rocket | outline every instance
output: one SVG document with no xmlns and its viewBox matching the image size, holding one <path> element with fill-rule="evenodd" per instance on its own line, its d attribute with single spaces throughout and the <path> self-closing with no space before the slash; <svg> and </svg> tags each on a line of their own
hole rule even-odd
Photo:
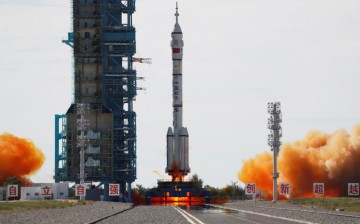
<svg viewBox="0 0 360 224">
<path fill-rule="evenodd" d="M 183 115 L 182 86 L 182 69 L 183 47 L 184 46 L 182 30 L 178 22 L 179 13 L 178 12 L 178 5 L 176 2 L 176 14 L 175 12 L 176 21 L 173 32 L 171 34 L 172 39 L 171 42 L 172 54 L 173 72 L 172 77 L 173 77 L 172 81 L 173 113 L 173 128 L 169 127 L 167 134 L 167 166 L 165 170 L 167 173 L 173 177 L 173 180 L 177 179 L 180 180 L 186 175 L 190 172 L 189 161 L 189 135 L 186 127 L 183 127 Z"/>
</svg>

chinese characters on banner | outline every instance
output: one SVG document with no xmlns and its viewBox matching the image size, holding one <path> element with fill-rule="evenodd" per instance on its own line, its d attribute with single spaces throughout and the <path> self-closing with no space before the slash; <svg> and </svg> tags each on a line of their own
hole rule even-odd
<svg viewBox="0 0 360 224">
<path fill-rule="evenodd" d="M 179 76 L 180 73 L 181 75 L 180 66 L 181 65 L 174 65 L 174 74 L 178 74 L 173 77 L 173 96 L 174 104 L 180 104 L 181 102 L 180 96 L 181 84 L 181 80 Z M 177 112 L 179 111 L 174 111 Z"/>
<path fill-rule="evenodd" d="M 359 196 L 359 183 L 348 183 L 348 196 Z"/>
<path fill-rule="evenodd" d="M 7 188 L 7 197 L 18 197 L 18 185 L 8 185 Z"/>
<path fill-rule="evenodd" d="M 324 183 L 313 183 L 313 194 L 320 195 L 324 195 Z"/>
<path fill-rule="evenodd" d="M 248 195 L 252 195 L 256 194 L 256 184 L 254 183 L 246 183 L 245 186 L 245 194 Z"/>
<path fill-rule="evenodd" d="M 118 184 L 109 184 L 109 196 L 120 196 L 120 185 Z"/>
<path fill-rule="evenodd" d="M 86 196 L 86 188 L 84 184 L 75 184 L 75 196 Z"/>
<path fill-rule="evenodd" d="M 290 184 L 288 183 L 280 183 L 279 188 L 279 195 L 286 195 L 284 196 L 290 195 Z"/>
<path fill-rule="evenodd" d="M 51 186 L 49 185 L 41 185 L 41 195 L 45 197 L 50 197 L 52 193 L 51 188 Z"/>
</svg>

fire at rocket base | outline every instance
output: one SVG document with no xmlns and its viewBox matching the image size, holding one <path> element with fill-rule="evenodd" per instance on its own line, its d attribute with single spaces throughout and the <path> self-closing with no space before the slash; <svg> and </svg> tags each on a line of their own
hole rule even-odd
<svg viewBox="0 0 360 224">
<path fill-rule="evenodd" d="M 171 36 L 172 36 L 171 46 L 172 50 L 173 70 L 173 79 L 172 83 L 173 89 L 173 130 L 170 126 L 168 129 L 167 136 L 167 165 L 165 170 L 168 174 L 172 176 L 173 181 L 175 180 L 179 181 L 183 181 L 184 176 L 190 172 L 189 161 L 189 135 L 187 129 L 183 126 L 182 122 L 183 118 L 183 114 L 182 87 L 182 69 L 183 47 L 184 46 L 182 30 L 178 22 L 178 7 L 176 4 L 176 22 Z"/>
<path fill-rule="evenodd" d="M 303 140 L 284 144 L 281 148 L 278 160 L 278 166 L 280 175 L 279 182 L 289 182 L 291 185 L 291 197 L 308 197 L 313 196 L 312 189 L 313 183 L 318 182 L 325 184 L 325 196 L 329 197 L 346 196 L 347 192 L 347 183 L 358 183 L 360 180 L 360 149 L 360 123 L 353 128 L 351 135 L 343 130 L 337 131 L 332 134 L 327 134 L 322 132 L 314 131 L 309 132 Z M 263 195 L 269 199 L 272 197 L 272 157 L 271 153 L 266 152 L 244 162 L 244 164 L 238 175 L 239 180 L 243 182 L 255 182 L 258 189 L 261 190 Z"/>
</svg>

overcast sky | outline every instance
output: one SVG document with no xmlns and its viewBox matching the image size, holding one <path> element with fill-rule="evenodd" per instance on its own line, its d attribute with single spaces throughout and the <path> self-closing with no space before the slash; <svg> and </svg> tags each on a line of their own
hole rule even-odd
<svg viewBox="0 0 360 224">
<path fill-rule="evenodd" d="M 283 142 L 290 142 L 302 139 L 310 129 L 331 133 L 339 129 L 351 130 L 354 124 L 360 122 L 360 104 L 357 98 L 360 94 L 360 0 L 227 0 L 223 1 L 203 0 L 179 0 L 180 24 L 184 34 L 183 86 L 184 124 L 188 129 L 190 137 L 190 160 L 191 174 L 196 173 L 208 184 L 220 187 L 237 180 L 237 173 L 240 169 L 243 161 L 269 149 L 267 145 L 267 102 L 276 100 L 282 102 L 283 122 Z M 0 58 L 0 133 L 9 132 L 20 137 L 31 139 L 45 154 L 47 159 L 43 167 L 32 179 L 36 182 L 52 182 L 54 167 L 54 115 L 65 113 L 72 101 L 72 49 L 60 42 L 71 28 L 71 0 L 0 0 L 1 53 Z M 133 17 L 137 32 L 137 57 L 152 57 L 153 65 L 135 64 L 139 76 L 145 77 L 147 81 L 139 81 L 137 86 L 146 88 L 146 91 L 139 91 L 135 104 L 137 115 L 137 183 L 152 188 L 160 177 L 155 171 L 165 174 L 166 158 L 166 130 L 172 123 L 172 68 L 170 42 L 174 21 L 175 1 L 163 0 L 137 0 L 137 10 Z"/>
</svg>

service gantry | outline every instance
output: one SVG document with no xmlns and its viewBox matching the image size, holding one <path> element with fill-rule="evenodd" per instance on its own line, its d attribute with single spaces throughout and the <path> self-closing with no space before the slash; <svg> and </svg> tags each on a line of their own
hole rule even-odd
<svg viewBox="0 0 360 224">
<path fill-rule="evenodd" d="M 137 92 L 137 75 L 133 67 L 133 56 L 136 51 L 135 29 L 132 22 L 132 16 L 135 11 L 135 0 L 72 0 L 73 32 L 68 34 L 68 39 L 62 41 L 73 48 L 74 60 L 74 97 L 73 102 L 65 115 L 55 115 L 55 182 L 70 181 L 79 182 L 80 156 L 78 120 L 77 104 L 88 104 L 89 110 L 87 117 L 87 123 L 84 138 L 86 138 L 85 155 L 85 182 L 101 182 L 104 186 L 106 199 L 107 183 L 119 183 L 121 193 L 129 202 L 131 198 L 131 184 L 136 178 L 136 114 L 133 110 L 133 105 Z"/>
</svg>

